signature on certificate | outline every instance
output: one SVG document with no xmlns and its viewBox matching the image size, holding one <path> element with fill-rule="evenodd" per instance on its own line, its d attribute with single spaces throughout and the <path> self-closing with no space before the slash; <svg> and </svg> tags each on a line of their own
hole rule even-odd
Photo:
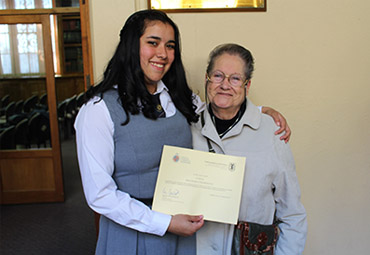
<svg viewBox="0 0 370 255">
<path fill-rule="evenodd" d="M 170 187 L 164 187 L 162 191 L 162 195 L 165 197 L 178 198 L 180 193 L 180 191 L 178 189 Z"/>
</svg>

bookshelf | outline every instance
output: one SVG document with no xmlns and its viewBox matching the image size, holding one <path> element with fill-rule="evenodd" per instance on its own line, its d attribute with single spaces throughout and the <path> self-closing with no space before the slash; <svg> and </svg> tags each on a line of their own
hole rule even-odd
<svg viewBox="0 0 370 255">
<path fill-rule="evenodd" d="M 79 16 L 73 16 L 63 15 L 59 17 L 59 37 L 61 74 L 78 74 L 83 73 L 83 58 L 82 53 L 81 30 L 81 24 Z"/>
</svg>

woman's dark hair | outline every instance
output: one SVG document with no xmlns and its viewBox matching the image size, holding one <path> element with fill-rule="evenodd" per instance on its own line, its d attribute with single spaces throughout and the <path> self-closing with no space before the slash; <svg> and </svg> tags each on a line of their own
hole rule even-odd
<svg viewBox="0 0 370 255">
<path fill-rule="evenodd" d="M 243 47 L 237 44 L 221 44 L 212 50 L 209 56 L 207 71 L 208 74 L 213 70 L 214 66 L 214 64 L 217 58 L 225 53 L 229 54 L 230 55 L 236 55 L 240 57 L 244 62 L 245 63 L 245 67 L 244 74 L 247 80 L 251 80 L 254 69 L 254 60 L 252 55 L 250 51 Z"/>
<path fill-rule="evenodd" d="M 127 20 L 120 33 L 120 41 L 113 56 L 109 62 L 104 72 L 104 77 L 102 81 L 87 92 L 86 100 L 90 99 L 94 96 L 99 94 L 102 99 L 105 92 L 117 85 L 120 100 L 127 117 L 125 122 L 121 125 L 125 125 L 130 121 L 129 113 L 133 114 L 139 114 L 141 110 L 146 118 L 156 119 L 155 110 L 155 105 L 150 94 L 145 86 L 144 75 L 140 63 L 140 38 L 143 34 L 149 22 L 154 21 L 159 21 L 171 25 L 174 30 L 175 38 L 175 58 L 170 68 L 162 79 L 164 83 L 167 87 L 170 95 L 176 107 L 186 118 L 189 124 L 198 120 L 198 116 L 195 112 L 196 107 L 193 103 L 193 94 L 187 83 L 185 72 L 181 58 L 180 45 L 180 38 L 179 31 L 175 23 L 163 12 L 156 10 L 143 10 L 132 14 Z M 142 106 L 137 105 L 139 100 Z"/>
</svg>

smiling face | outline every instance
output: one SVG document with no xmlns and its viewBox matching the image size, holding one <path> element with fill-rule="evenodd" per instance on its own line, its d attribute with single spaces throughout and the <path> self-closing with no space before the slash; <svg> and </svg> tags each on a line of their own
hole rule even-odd
<svg viewBox="0 0 370 255">
<path fill-rule="evenodd" d="M 241 105 L 244 101 L 250 86 L 250 81 L 245 85 L 237 87 L 231 85 L 227 77 L 220 83 L 207 82 L 207 95 L 213 111 L 216 116 L 221 119 L 230 119 L 234 117 L 239 110 Z M 211 73 L 215 71 L 220 71 L 228 76 L 232 74 L 239 74 L 244 75 L 245 65 L 244 61 L 237 55 L 232 55 L 225 53 L 216 58 L 213 68 L 210 72 Z"/>
<path fill-rule="evenodd" d="M 164 23 L 160 21 L 150 21 L 146 26 L 146 28 L 143 34 L 140 38 L 140 62 L 141 68 L 144 74 L 145 82 L 149 92 L 153 94 L 156 90 L 157 82 L 161 80 L 170 68 L 174 60 L 175 56 L 175 39 L 174 30 L 171 25 Z"/>
</svg>

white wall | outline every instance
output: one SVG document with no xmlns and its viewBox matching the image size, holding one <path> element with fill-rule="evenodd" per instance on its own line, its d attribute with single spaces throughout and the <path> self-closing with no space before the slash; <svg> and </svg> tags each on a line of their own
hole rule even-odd
<svg viewBox="0 0 370 255">
<path fill-rule="evenodd" d="M 294 152 L 302 193 L 302 199 L 308 214 L 309 232 L 304 255 L 312 255 L 369 254 L 367 243 L 370 239 L 370 110 L 370 2 L 365 0 L 353 1 L 344 0 L 308 1 L 287 0 L 283 1 L 269 0 L 267 13 L 178 13 L 170 15 L 180 28 L 182 39 L 183 57 L 191 86 L 203 96 L 203 85 L 206 62 L 209 51 L 218 44 L 228 42 L 240 43 L 251 50 L 256 60 L 256 68 L 250 92 L 251 98 L 256 104 L 270 105 L 282 112 L 286 116 L 294 132 L 290 143 Z M 94 74 L 96 78 L 100 76 L 118 41 L 118 34 L 126 18 L 136 10 L 145 7 L 142 0 L 107 0 L 105 1 L 91 1 L 91 9 L 93 44 Z"/>
</svg>

